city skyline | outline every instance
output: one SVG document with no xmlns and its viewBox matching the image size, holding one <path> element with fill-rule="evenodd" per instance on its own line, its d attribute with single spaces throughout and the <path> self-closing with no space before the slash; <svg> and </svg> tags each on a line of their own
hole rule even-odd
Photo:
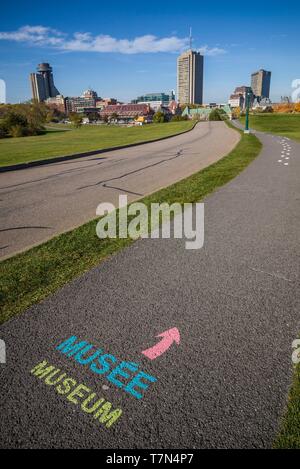
<svg viewBox="0 0 300 469">
<path fill-rule="evenodd" d="M 189 48 L 189 26 L 193 27 L 193 49 L 202 51 L 205 61 L 204 86 L 204 102 L 226 102 L 230 93 L 238 85 L 250 85 L 251 73 L 261 68 L 272 71 L 271 101 L 279 101 L 281 95 L 291 95 L 291 82 L 298 77 L 299 52 L 297 45 L 297 35 L 296 20 L 299 7 L 296 2 L 289 2 L 295 14 L 275 3 L 265 2 L 260 18 L 256 12 L 242 7 L 235 1 L 225 6 L 217 1 L 218 7 L 193 3 L 186 5 L 183 13 L 178 2 L 159 4 L 160 10 L 158 15 L 158 2 L 152 2 L 150 6 L 132 3 L 126 7 L 117 1 L 114 11 L 107 5 L 99 5 L 92 1 L 87 12 L 82 8 L 79 15 L 69 7 L 54 0 L 52 4 L 54 12 L 56 7 L 61 14 L 50 16 L 44 5 L 36 5 L 30 9 L 30 1 L 25 5 L 17 1 L 17 8 L 7 5 L 3 5 L 0 23 L 0 78 L 5 80 L 7 85 L 7 100 L 11 102 L 23 101 L 32 97 L 27 75 L 35 70 L 38 63 L 49 62 L 55 71 L 55 85 L 64 96 L 76 96 L 89 86 L 94 89 L 102 96 L 115 96 L 120 100 L 126 102 L 146 93 L 176 89 L 176 59 L 181 52 Z M 243 20 L 243 30 L 233 27 Z M 99 22 L 99 16 L 106 19 Z"/>
</svg>

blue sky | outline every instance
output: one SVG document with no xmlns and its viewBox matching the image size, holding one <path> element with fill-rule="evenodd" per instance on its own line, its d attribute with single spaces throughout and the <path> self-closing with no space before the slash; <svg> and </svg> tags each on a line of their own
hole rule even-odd
<svg viewBox="0 0 300 469">
<path fill-rule="evenodd" d="M 202 50 L 205 56 L 204 95 L 205 102 L 225 102 L 235 86 L 250 84 L 250 73 L 262 67 L 272 71 L 271 90 L 271 100 L 278 101 L 281 95 L 292 94 L 291 81 L 300 77 L 299 29 L 300 3 L 292 1 L 263 1 L 259 2 L 223 1 L 207 2 L 199 1 L 119 1 L 59 1 L 42 2 L 28 1 L 5 2 L 1 7 L 0 26 L 0 77 L 6 81 L 8 102 L 17 102 L 31 97 L 28 76 L 40 61 L 49 62 L 54 69 L 55 83 L 60 92 L 66 96 L 77 96 L 90 86 L 102 97 L 116 97 L 124 102 L 146 92 L 167 91 L 176 88 L 176 56 L 188 44 L 189 26 L 193 31 L 193 48 Z"/>
</svg>

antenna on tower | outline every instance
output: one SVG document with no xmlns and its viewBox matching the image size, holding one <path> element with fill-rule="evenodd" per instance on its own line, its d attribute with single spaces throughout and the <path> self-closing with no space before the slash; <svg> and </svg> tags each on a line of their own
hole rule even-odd
<svg viewBox="0 0 300 469">
<path fill-rule="evenodd" d="M 190 33 L 189 37 L 190 49 L 192 49 L 192 27 L 190 27 Z"/>
</svg>

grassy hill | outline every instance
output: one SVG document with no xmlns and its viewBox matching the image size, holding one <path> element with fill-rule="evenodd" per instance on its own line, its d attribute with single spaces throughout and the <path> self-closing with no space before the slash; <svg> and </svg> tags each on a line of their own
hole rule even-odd
<svg viewBox="0 0 300 469">
<path fill-rule="evenodd" d="M 83 126 L 79 129 L 75 129 L 69 126 L 60 125 L 47 130 L 45 134 L 37 136 L 14 138 L 6 138 L 0 140 L 0 166 L 4 166 L 49 158 L 53 158 L 93 150 L 102 149 L 134 143 L 150 141 L 159 138 L 178 134 L 187 130 L 191 129 L 194 123 L 190 121 L 184 121 L 159 124 L 154 124 L 143 126 L 130 127 L 104 126 Z"/>
<path fill-rule="evenodd" d="M 286 136 L 295 140 L 300 141 L 300 114 L 280 114 L 275 113 L 273 114 L 266 114 L 250 115 L 249 120 L 249 127 L 261 131 L 268 132 L 279 135 Z M 240 119 L 242 123 L 246 122 L 244 117 Z"/>
</svg>

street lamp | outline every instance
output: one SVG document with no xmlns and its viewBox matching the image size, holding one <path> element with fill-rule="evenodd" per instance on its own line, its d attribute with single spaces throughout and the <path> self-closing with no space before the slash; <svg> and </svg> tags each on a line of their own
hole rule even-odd
<svg viewBox="0 0 300 469">
<path fill-rule="evenodd" d="M 250 132 L 249 127 L 249 116 L 250 98 L 250 92 L 247 88 L 246 95 L 246 109 L 245 126 L 244 133 L 247 134 L 251 133 Z"/>
</svg>

